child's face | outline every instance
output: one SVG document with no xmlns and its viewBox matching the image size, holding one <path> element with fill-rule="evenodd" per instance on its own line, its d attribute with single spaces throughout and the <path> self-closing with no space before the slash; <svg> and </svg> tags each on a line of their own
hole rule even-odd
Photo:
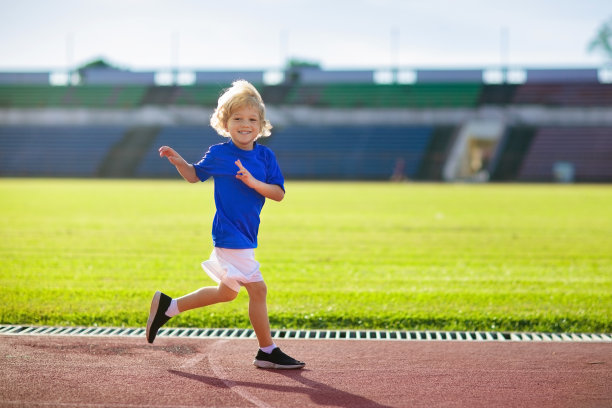
<svg viewBox="0 0 612 408">
<path fill-rule="evenodd" d="M 261 122 L 259 112 L 255 107 L 246 105 L 234 111 L 228 119 L 226 129 L 229 133 L 234 144 L 241 149 L 246 150 L 253 150 L 253 143 L 258 136 L 261 130 Z"/>
</svg>

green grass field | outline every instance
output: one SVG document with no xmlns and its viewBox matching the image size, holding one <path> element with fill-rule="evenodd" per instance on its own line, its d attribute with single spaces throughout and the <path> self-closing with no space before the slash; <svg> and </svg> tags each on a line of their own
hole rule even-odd
<svg viewBox="0 0 612 408">
<path fill-rule="evenodd" d="M 612 187 L 603 185 L 480 185 L 288 182 L 286 199 L 280 203 L 268 201 L 263 211 L 257 255 L 269 288 L 269 312 L 273 328 L 335 328 L 422 329 L 572 332 L 612 332 Z M 145 324 L 151 295 L 158 288 L 175 297 L 213 283 L 199 267 L 212 250 L 210 232 L 213 213 L 212 182 L 191 185 L 182 181 L 0 179 L 0 279 L 1 285 L 0 322 L 14 324 L 94 325 L 139 327 Z M 249 327 L 246 291 L 233 302 L 185 313 L 169 322 L 175 326 L 220 327 Z"/>
</svg>

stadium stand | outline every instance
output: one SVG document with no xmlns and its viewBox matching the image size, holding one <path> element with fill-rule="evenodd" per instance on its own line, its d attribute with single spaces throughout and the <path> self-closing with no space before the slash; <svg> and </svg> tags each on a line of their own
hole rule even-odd
<svg viewBox="0 0 612 408">
<path fill-rule="evenodd" d="M 496 154 L 489 168 L 491 175 L 491 180 L 496 181 L 511 181 L 516 179 L 526 153 L 530 146 L 537 129 L 532 127 L 520 126 L 513 126 L 507 129 L 499 144 Z"/>
<path fill-rule="evenodd" d="M 67 89 L 63 87 L 52 87 L 48 85 L 27 85 L 0 85 L 0 107 L 5 108 L 29 108 L 52 107 L 60 106 Z"/>
<path fill-rule="evenodd" d="M 212 106 L 216 106 L 218 99 L 224 88 L 228 88 L 228 84 L 223 85 L 205 85 L 183 86 L 177 88 L 174 98 L 173 103 L 177 105 L 189 105 Z"/>
<path fill-rule="evenodd" d="M 155 86 L 153 87 L 149 87 L 146 92 L 143 96 L 142 103 L 144 105 L 168 105 L 173 104 L 176 99 L 179 88 L 178 86 Z"/>
<path fill-rule="evenodd" d="M 61 107 L 119 108 L 129 108 L 139 105 L 147 88 L 142 86 L 121 86 L 89 85 L 65 87 L 58 87 L 46 85 L 0 85 L 0 108 L 36 108 Z"/>
<path fill-rule="evenodd" d="M 489 104 L 545 105 L 550 106 L 612 106 L 612 84 L 590 83 L 527 83 L 522 85 L 465 83 L 382 84 L 366 83 L 335 83 L 331 84 L 303 84 L 268 86 L 256 84 L 262 91 L 268 104 L 287 105 L 304 105 L 317 107 L 346 108 L 362 107 L 371 108 L 415 108 L 419 109 L 436 108 L 471 107 Z M 229 84 L 204 84 L 185 86 L 96 85 L 65 86 L 0 84 L 0 107 L 34 108 L 47 107 L 89 107 L 130 108 L 148 104 L 216 107 L 218 97 Z"/>
<path fill-rule="evenodd" d="M 350 83 L 369 83 L 373 82 L 374 76 L 374 71 L 370 70 L 348 70 L 324 71 L 318 68 L 312 67 L 302 67 L 299 69 L 293 69 L 291 73 L 289 74 L 293 81 L 298 81 L 302 84 L 327 84 Z"/>
<path fill-rule="evenodd" d="M 199 160 L 206 152 L 208 146 L 215 144 L 224 142 L 226 139 L 220 136 L 209 126 L 168 126 L 160 130 L 155 141 L 143 158 L 139 166 L 135 172 L 135 176 L 140 177 L 150 177 L 171 178 L 180 177 L 173 166 L 160 160 L 158 149 L 160 146 L 167 145 L 171 146 L 181 154 L 184 159 L 191 163 Z"/>
<path fill-rule="evenodd" d="M 502 127 L 486 163 L 489 176 L 493 181 L 553 181 L 557 176 L 555 169 L 560 165 L 572 167 L 575 181 L 612 182 L 610 143 L 612 139 L 612 83 L 606 82 L 596 69 L 527 69 L 525 83 L 484 83 L 484 70 L 413 70 L 414 78 L 408 83 L 383 83 L 375 70 L 329 71 L 308 67 L 298 67 L 284 71 L 284 81 L 278 84 L 264 84 L 266 71 L 193 71 L 193 84 L 156 85 L 154 72 L 104 71 L 86 70 L 79 85 L 49 86 L 50 73 L 0 72 L 0 146 L 2 157 L 0 176 L 177 177 L 174 168 L 160 163 L 156 149 L 160 144 L 171 144 L 191 161 L 199 160 L 208 145 L 225 141 L 207 125 L 208 117 L 223 90 L 235 79 L 244 78 L 256 84 L 273 114 L 275 127 L 271 138 L 261 140 L 274 149 L 288 178 L 339 179 L 388 179 L 399 169 L 404 177 L 419 180 L 441 180 L 444 166 L 458 141 L 456 135 L 474 119 L 497 121 Z M 82 163 L 79 156 L 90 157 Z"/>
<path fill-rule="evenodd" d="M 96 175 L 99 165 L 115 143 L 121 139 L 125 128 L 121 126 L 0 126 L 0 176 L 25 176 L 92 177 Z"/>
<path fill-rule="evenodd" d="M 147 153 L 152 147 L 160 130 L 158 126 L 134 126 L 125 131 L 121 140 L 116 143 L 107 153 L 104 159 L 99 166 L 97 172 L 97 177 L 118 178 L 134 177 L 137 169 Z"/>
<path fill-rule="evenodd" d="M 218 98 L 222 93 L 224 89 L 228 87 L 229 83 L 211 84 L 202 85 L 202 84 L 186 86 L 153 86 L 148 88 L 141 101 L 141 105 L 165 105 L 188 106 L 195 106 L 216 107 Z M 261 85 L 256 84 L 262 91 L 266 88 Z M 273 89 L 276 87 L 266 87 Z M 274 99 L 278 101 L 278 97 Z"/>
<path fill-rule="evenodd" d="M 274 151 L 286 177 L 300 179 L 360 179 L 365 180 L 390 179 L 400 164 L 404 177 L 414 178 L 420 166 L 434 128 L 427 126 L 290 126 L 278 130 L 268 139 L 261 140 L 264 144 L 269 145 Z"/>
<path fill-rule="evenodd" d="M 493 85 L 483 85 L 479 97 L 477 104 L 478 106 L 487 105 L 508 105 L 513 101 L 518 85 L 508 84 L 497 84 Z"/>
<path fill-rule="evenodd" d="M 512 103 L 521 105 L 525 104 L 555 106 L 581 106 L 585 107 L 600 106 L 612 106 L 612 84 L 586 83 L 526 83 L 517 88 Z"/>
<path fill-rule="evenodd" d="M 281 84 L 280 85 L 268 86 L 263 86 L 260 88 L 260 92 L 265 102 L 268 106 L 279 105 L 283 105 L 287 99 L 292 87 L 291 85 Z"/>
<path fill-rule="evenodd" d="M 121 86 L 87 85 L 89 86 L 68 87 L 61 103 L 62 106 L 79 107 L 105 107 L 128 108 L 137 106 L 140 102 L 147 87 L 139 86 Z"/>
<path fill-rule="evenodd" d="M 261 143 L 269 146 L 274 150 L 285 177 L 299 179 L 390 179 L 399 160 L 406 163 L 404 172 L 406 177 L 414 177 L 419 168 L 433 128 L 429 127 L 367 126 L 342 126 L 295 126 L 276 130 L 272 137 L 259 139 Z M 178 177 L 175 168 L 160 162 L 157 146 L 172 145 L 188 162 L 195 162 L 204 155 L 208 146 L 227 141 L 209 127 L 201 126 L 174 126 L 163 128 L 160 132 L 154 146 L 146 155 L 136 173 L 137 177 Z"/>
<path fill-rule="evenodd" d="M 415 176 L 417 180 L 439 181 L 443 180 L 442 170 L 450 152 L 450 149 L 455 139 L 457 130 L 456 126 L 437 126 L 434 130 L 427 148 L 422 159 L 420 168 Z"/>
<path fill-rule="evenodd" d="M 555 181 L 554 168 L 557 163 L 568 163 L 574 168 L 576 181 L 593 182 L 612 181 L 612 128 L 592 127 L 545 127 L 538 130 L 525 157 L 521 168 L 518 174 L 518 180 L 525 181 Z"/>
<path fill-rule="evenodd" d="M 428 108 L 451 107 L 474 107 L 477 103 L 482 85 L 469 83 L 441 84 L 416 84 L 412 85 L 392 84 L 359 84 L 295 85 L 288 94 L 286 102 L 290 105 L 305 105 L 338 108 L 352 108 L 356 107 L 379 108 Z"/>
</svg>

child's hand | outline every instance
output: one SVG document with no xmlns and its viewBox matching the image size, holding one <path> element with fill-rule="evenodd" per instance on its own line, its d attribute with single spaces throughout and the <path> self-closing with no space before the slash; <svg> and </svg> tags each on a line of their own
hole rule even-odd
<svg viewBox="0 0 612 408">
<path fill-rule="evenodd" d="M 240 160 L 238 160 L 234 163 L 238 166 L 239 170 L 236 175 L 236 178 L 241 180 L 243 182 L 248 186 L 252 188 L 255 188 L 258 182 L 258 180 L 254 178 L 251 174 L 242 164 Z"/>
<path fill-rule="evenodd" d="M 165 157 L 174 165 L 180 164 L 183 159 L 182 158 L 175 150 L 168 146 L 163 146 L 159 148 L 159 153 L 160 157 Z"/>
<path fill-rule="evenodd" d="M 236 178 L 240 180 L 244 183 L 249 187 L 253 189 L 263 196 L 277 201 L 281 201 L 284 197 L 285 192 L 281 186 L 274 184 L 267 184 L 266 182 L 260 181 L 255 178 L 251 174 L 242 164 L 239 159 L 234 162 L 238 166 L 239 170 L 236 175 Z"/>
</svg>

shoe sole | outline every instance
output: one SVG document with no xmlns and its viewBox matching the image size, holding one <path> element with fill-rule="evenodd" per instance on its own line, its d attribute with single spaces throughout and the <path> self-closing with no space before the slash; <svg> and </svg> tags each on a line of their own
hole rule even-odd
<svg viewBox="0 0 612 408">
<path fill-rule="evenodd" d="M 256 367 L 266 369 L 299 369 L 303 368 L 306 364 L 286 365 L 280 365 L 272 362 L 261 360 L 259 360 L 255 359 L 253 363 Z"/>
<path fill-rule="evenodd" d="M 149 316 L 147 321 L 146 332 L 146 338 L 149 343 L 153 343 L 153 341 L 149 341 L 149 339 L 150 329 L 153 322 L 157 313 L 157 311 L 159 307 L 159 303 L 161 296 L 161 292 L 157 291 L 156 292 L 152 300 L 150 310 Z"/>
</svg>

